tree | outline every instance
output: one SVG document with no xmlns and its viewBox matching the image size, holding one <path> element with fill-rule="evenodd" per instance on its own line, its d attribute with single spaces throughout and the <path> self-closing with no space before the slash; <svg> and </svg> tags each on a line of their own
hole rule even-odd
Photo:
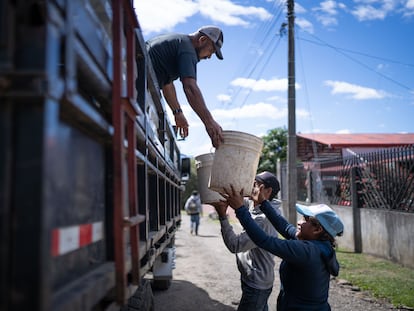
<svg viewBox="0 0 414 311">
<path fill-rule="evenodd" d="M 276 173 L 276 165 L 278 157 L 282 161 L 286 161 L 287 155 L 287 137 L 288 133 L 286 128 L 285 127 L 281 128 L 276 128 L 268 131 L 268 134 L 262 137 L 264 144 L 261 156 L 259 161 L 258 172 L 267 171 L 274 173 Z"/>
</svg>

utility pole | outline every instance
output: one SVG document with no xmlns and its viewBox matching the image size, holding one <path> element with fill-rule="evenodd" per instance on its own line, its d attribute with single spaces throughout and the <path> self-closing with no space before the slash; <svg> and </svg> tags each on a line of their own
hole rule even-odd
<svg viewBox="0 0 414 311">
<path fill-rule="evenodd" d="M 288 208 L 288 213 L 287 217 L 290 223 L 296 225 L 296 209 L 295 207 L 297 199 L 297 171 L 296 156 L 297 152 L 296 135 L 296 116 L 295 107 L 296 103 L 295 92 L 295 56 L 294 45 L 295 41 L 294 34 L 294 0 L 287 0 L 288 11 L 287 16 L 288 14 L 288 171 L 287 175 L 288 187 L 288 196 L 287 200 Z"/>
</svg>

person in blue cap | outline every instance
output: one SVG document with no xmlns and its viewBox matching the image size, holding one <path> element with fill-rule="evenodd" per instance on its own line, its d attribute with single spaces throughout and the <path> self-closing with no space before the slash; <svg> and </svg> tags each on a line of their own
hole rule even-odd
<svg viewBox="0 0 414 311">
<path fill-rule="evenodd" d="M 237 217 L 247 233 L 256 245 L 274 254 L 282 259 L 279 269 L 280 279 L 280 290 L 277 301 L 277 311 L 327 311 L 331 310 L 328 300 L 330 275 L 337 276 L 339 272 L 339 264 L 336 258 L 335 247 L 335 237 L 342 235 L 344 227 L 342 222 L 335 212 L 328 206 L 324 204 L 310 206 L 296 205 L 297 212 L 303 215 L 303 221 L 299 222 L 297 228 L 291 224 L 282 216 L 274 212 L 269 203 L 263 195 L 263 189 L 256 193 L 256 201 L 261 203 L 260 207 L 275 228 L 286 240 L 280 239 L 276 236 L 267 235 L 252 219 L 247 208 L 243 206 L 243 190 L 238 194 L 230 184 L 230 188 L 225 188 L 223 195 L 228 203 L 235 211 Z"/>
</svg>

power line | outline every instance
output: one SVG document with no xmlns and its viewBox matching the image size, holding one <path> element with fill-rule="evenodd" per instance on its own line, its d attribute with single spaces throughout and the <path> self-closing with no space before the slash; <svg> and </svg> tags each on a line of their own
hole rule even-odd
<svg viewBox="0 0 414 311">
<path fill-rule="evenodd" d="M 354 54 L 356 54 L 370 58 L 381 60 L 391 63 L 393 63 L 404 66 L 413 67 L 414 67 L 414 64 L 406 63 L 382 57 L 376 56 L 361 52 L 343 48 L 338 47 L 334 47 L 334 46 L 329 44 L 317 42 L 312 40 L 307 39 L 297 36 L 297 39 L 318 45 L 332 47 L 336 48 L 335 49 Z M 323 40 L 317 39 L 321 41 Z"/>
<path fill-rule="evenodd" d="M 345 53 L 346 52 L 358 54 L 362 55 L 363 53 L 352 52 L 351 50 L 347 50 L 339 48 L 324 41 L 311 34 L 310 35 L 312 36 L 316 39 L 320 41 L 321 43 L 316 42 L 302 38 L 298 38 L 298 39 L 312 43 L 318 44 L 319 45 L 328 47 L 334 50 L 338 53 L 344 56 L 354 62 L 358 64 L 366 69 L 375 73 L 387 80 L 392 82 L 397 85 L 409 91 L 413 90 L 412 89 L 406 85 L 370 67 L 366 64 L 351 56 Z M 367 54 L 363 56 L 369 57 L 386 60 L 384 58 L 374 57 Z M 414 66 L 411 64 L 405 64 L 403 65 Z M 400 63 L 396 61 L 392 61 L 390 62 L 398 63 Z"/>
<path fill-rule="evenodd" d="M 274 51 L 276 50 L 280 42 L 281 37 L 279 37 L 279 39 L 276 43 L 271 51 L 271 53 L 268 53 L 268 57 L 266 59 L 263 63 L 256 76 L 259 77 L 261 76 L 264 70 L 270 61 L 272 56 L 273 56 Z M 241 107 L 244 106 L 248 98 L 252 92 L 251 88 L 249 91 L 242 102 Z M 254 69 L 256 69 L 255 67 Z M 251 76 L 250 74 L 249 76 Z"/>
<path fill-rule="evenodd" d="M 235 76 L 241 76 L 247 79 L 258 77 L 262 74 L 267 64 L 270 62 L 271 58 L 280 42 L 280 37 L 275 45 L 275 29 L 274 27 L 278 22 L 283 12 L 283 7 L 282 2 L 276 5 L 275 1 L 270 12 L 274 17 L 263 23 L 261 23 L 257 29 L 252 41 L 248 45 L 261 47 L 264 52 L 262 55 L 252 58 L 249 54 L 249 50 L 245 50 L 245 54 L 241 59 L 240 65 L 237 67 L 244 69 L 241 73 L 235 74 Z M 234 103 L 241 93 L 242 88 L 238 87 L 234 94 L 232 94 L 232 104 Z M 237 106 L 244 106 L 248 98 L 252 91 L 250 90 L 244 98 L 240 99 L 242 104 Z"/>
</svg>

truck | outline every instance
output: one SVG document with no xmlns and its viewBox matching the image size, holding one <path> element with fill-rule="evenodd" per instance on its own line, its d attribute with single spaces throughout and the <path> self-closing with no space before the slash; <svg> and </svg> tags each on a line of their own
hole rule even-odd
<svg viewBox="0 0 414 311">
<path fill-rule="evenodd" d="M 175 262 L 175 236 L 181 221 L 181 196 L 190 172 L 190 159 L 181 154 L 177 142 L 177 132 L 168 117 L 155 74 L 148 56 L 141 28 L 131 0 L 0 0 L 0 268 L 0 311 L 42 310 L 154 310 L 153 288 L 166 289 L 170 286 Z"/>
</svg>

